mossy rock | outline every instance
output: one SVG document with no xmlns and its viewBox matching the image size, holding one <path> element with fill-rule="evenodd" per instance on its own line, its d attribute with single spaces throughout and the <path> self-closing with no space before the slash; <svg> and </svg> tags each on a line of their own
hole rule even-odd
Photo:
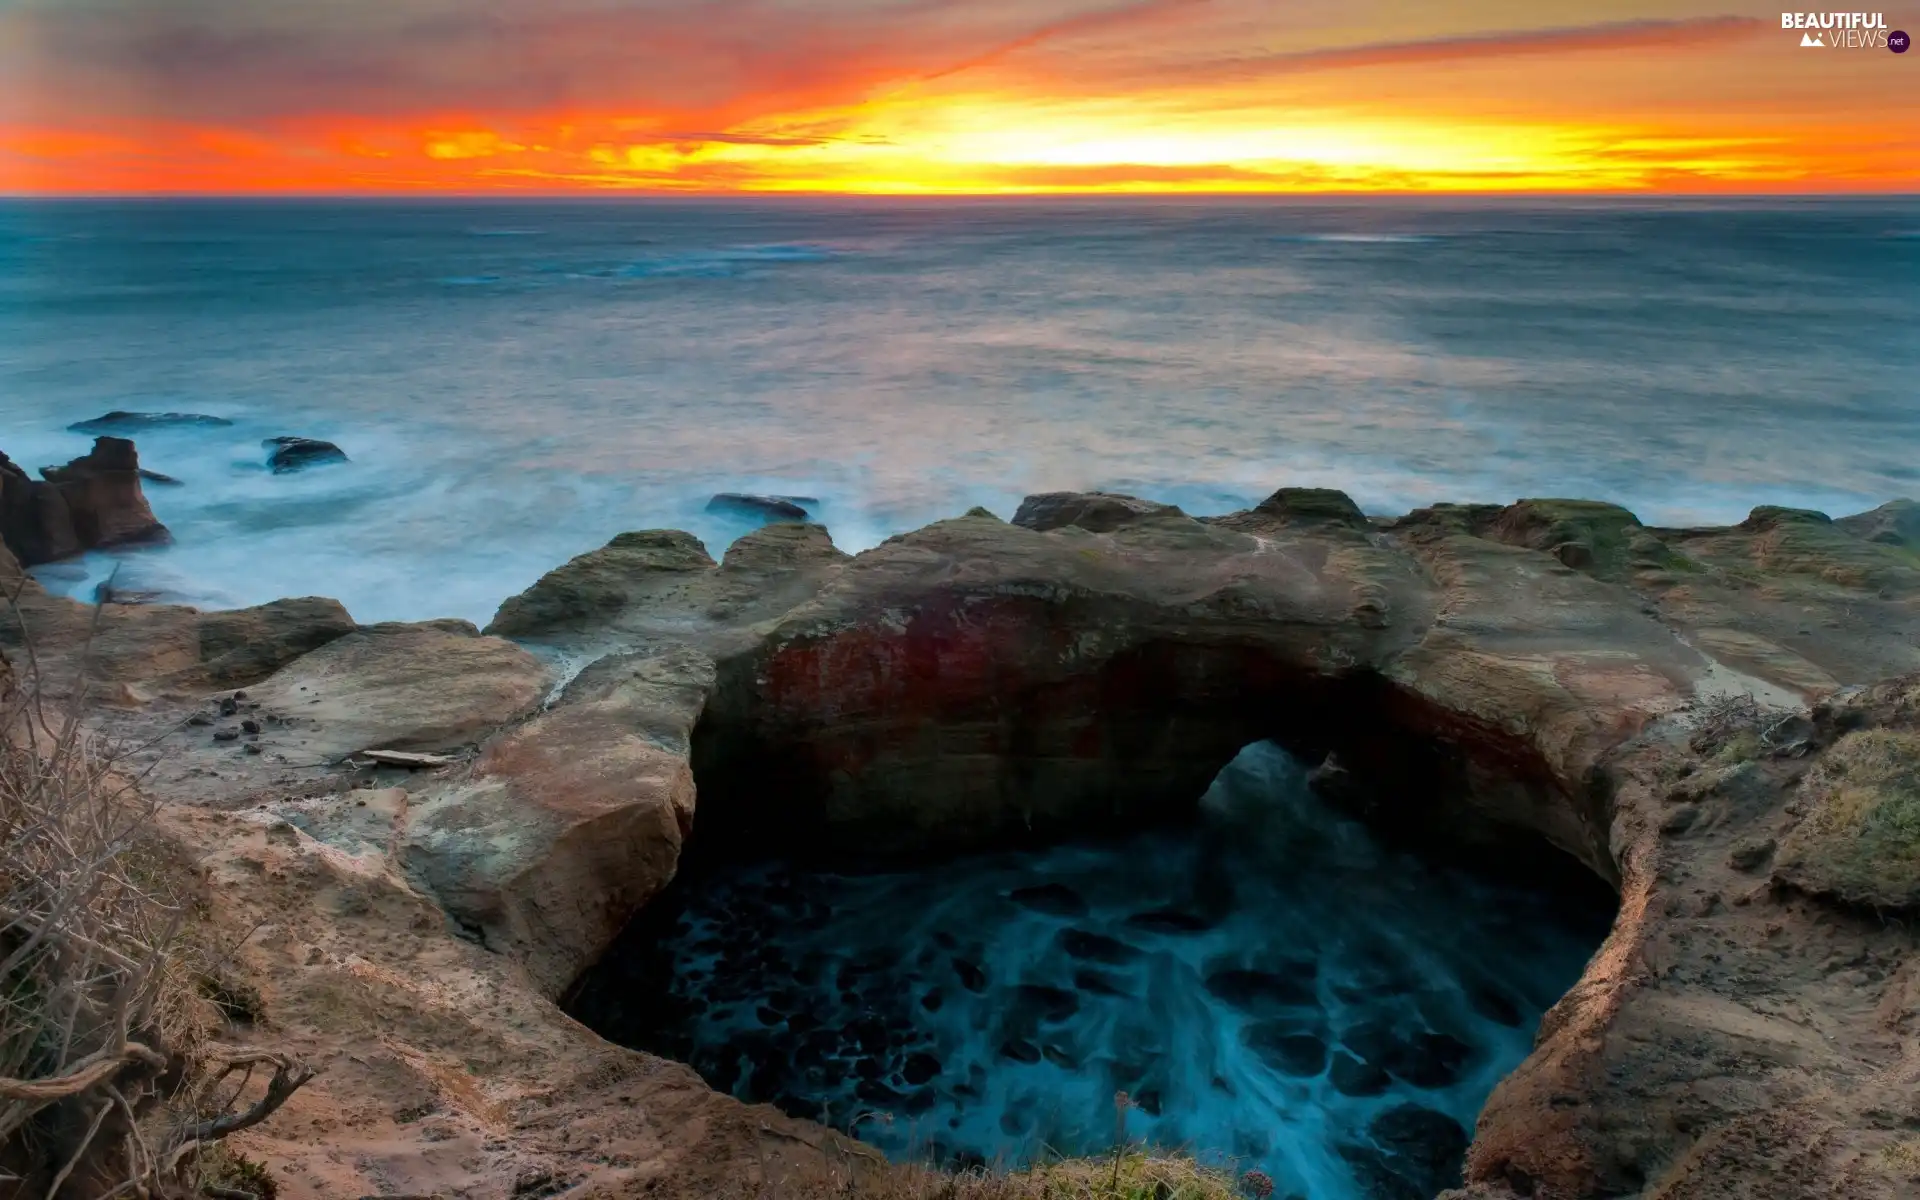
<svg viewBox="0 0 1920 1200">
<path fill-rule="evenodd" d="M 1506 508 L 1496 504 L 1471 504 L 1439 503 L 1428 507 L 1416 509 L 1386 524 L 1385 529 L 1418 542 L 1447 536 L 1460 535 L 1483 536 Z"/>
<path fill-rule="evenodd" d="M 1834 524 L 1851 535 L 1865 540 L 1912 551 L 1920 551 L 1920 503 L 1910 499 L 1898 499 L 1867 512 L 1837 519 Z"/>
<path fill-rule="evenodd" d="M 1820 511 L 1779 506 L 1764 505 L 1753 508 L 1748 516 L 1737 528 L 1747 532 L 1762 532 L 1788 525 L 1828 526 L 1834 523 L 1828 515 Z"/>
<path fill-rule="evenodd" d="M 1781 843 L 1774 875 L 1780 882 L 1854 905 L 1884 911 L 1920 909 L 1920 733 L 1879 729 L 1852 732 L 1833 745 L 1821 758 L 1802 785 L 1801 799 L 1807 810 L 1801 822 Z"/>
<path fill-rule="evenodd" d="M 1649 538 L 1636 515 L 1621 506 L 1599 501 L 1542 498 L 1523 499 L 1499 512 L 1481 532 L 1481 536 L 1507 544 L 1549 552 L 1568 566 L 1608 578 L 1626 573 L 1631 558 L 1645 557 Z"/>
<path fill-rule="evenodd" d="M 535 637 L 569 624 L 603 618 L 627 605 L 637 584 L 650 576 L 711 570 L 716 566 L 703 544 L 691 534 L 676 530 L 645 530 L 619 534 L 603 548 L 579 556 L 546 574 L 525 592 L 505 600 L 485 632 L 503 637 Z"/>
<path fill-rule="evenodd" d="M 1671 531 L 1669 536 L 1681 539 L 1689 555 L 1740 580 L 1759 585 L 1798 580 L 1859 592 L 1881 593 L 1891 596 L 1920 594 L 1920 555 L 1902 541 L 1904 511 L 1893 506 L 1836 522 L 1818 511 L 1771 506 L 1755 507 L 1746 520 L 1731 528 Z"/>
<path fill-rule="evenodd" d="M 1816 577 L 1828 583 L 1854 590 L 1887 588 L 1910 593 L 1920 584 L 1920 558 L 1899 547 L 1858 539 L 1819 514 L 1812 521 L 1794 510 L 1776 510 L 1790 516 L 1775 516 L 1751 545 L 1752 560 L 1767 571 Z"/>
<path fill-rule="evenodd" d="M 1336 489 L 1293 487 L 1279 489 L 1257 505 L 1254 511 L 1270 517 L 1280 518 L 1284 523 L 1328 523 L 1362 529 L 1370 528 L 1370 524 L 1358 505 L 1344 492 Z"/>
</svg>

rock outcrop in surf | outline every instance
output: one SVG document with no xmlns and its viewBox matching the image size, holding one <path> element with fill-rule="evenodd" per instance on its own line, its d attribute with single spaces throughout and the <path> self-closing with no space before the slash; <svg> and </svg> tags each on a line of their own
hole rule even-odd
<svg viewBox="0 0 1920 1200">
<path fill-rule="evenodd" d="M 119 437 L 101 436 L 89 453 L 62 466 L 44 468 L 38 481 L 0 452 L 0 539 L 21 565 L 32 566 L 71 558 L 90 550 L 159 544 L 170 541 L 170 534 L 154 515 L 141 489 L 142 474 L 134 442 Z"/>
<path fill-rule="evenodd" d="M 294 473 L 318 466 L 349 462 L 347 454 L 332 442 L 297 436 L 281 436 L 263 440 L 262 447 L 268 451 L 266 464 L 274 474 Z"/>
</svg>

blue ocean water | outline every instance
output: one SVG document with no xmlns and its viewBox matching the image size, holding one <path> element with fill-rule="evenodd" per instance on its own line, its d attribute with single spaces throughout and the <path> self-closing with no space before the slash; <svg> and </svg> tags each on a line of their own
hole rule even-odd
<svg viewBox="0 0 1920 1200">
<path fill-rule="evenodd" d="M 89 440 L 63 427 L 111 409 L 198 411 L 233 419 L 232 427 L 144 435 L 143 461 L 185 483 L 149 491 L 178 543 L 129 567 L 180 597 L 220 605 L 315 593 L 339 596 L 361 620 L 489 616 L 497 603 L 561 561 L 632 527 L 689 527 L 718 550 L 745 526 L 701 511 L 711 492 L 739 489 L 820 496 L 822 517 L 850 550 L 978 503 L 1007 515 L 1028 491 L 1090 486 L 1142 493 L 1206 513 L 1239 508 L 1285 483 L 1342 486 L 1375 513 L 1441 500 L 1502 501 L 1539 494 L 1611 497 L 1658 524 L 1735 520 L 1759 502 L 1855 511 L 1920 488 L 1920 200 L 1657 202 L 1163 201 L 0 202 L 0 448 L 33 467 L 83 452 Z M 259 439 L 286 433 L 335 440 L 353 462 L 286 477 L 265 473 Z"/>
<path fill-rule="evenodd" d="M 1613 918 L 1611 895 L 1594 879 L 1590 893 L 1495 881 L 1389 848 L 1311 793 L 1301 764 L 1272 743 L 1253 744 L 1218 775 L 1193 826 L 1112 842 L 970 857 L 888 874 L 808 874 L 783 864 L 732 865 L 678 884 L 668 912 L 634 930 L 587 977 L 572 1011 L 607 1036 L 688 1062 L 718 1089 L 844 1128 L 900 1158 L 995 1166 L 1105 1153 L 1118 1142 L 1183 1150 L 1211 1163 L 1269 1174 L 1277 1196 L 1329 1200 L 1422 1200 L 1459 1183 L 1462 1154 L 1487 1095 L 1530 1052 L 1542 1015 L 1578 978 Z"/>
</svg>

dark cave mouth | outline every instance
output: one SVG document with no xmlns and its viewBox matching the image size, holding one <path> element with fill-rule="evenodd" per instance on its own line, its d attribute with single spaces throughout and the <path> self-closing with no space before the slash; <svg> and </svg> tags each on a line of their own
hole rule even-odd
<svg viewBox="0 0 1920 1200">
<path fill-rule="evenodd" d="M 1273 743 L 1257 742 L 1222 770 L 1191 820 L 1111 840 L 957 857 L 904 870 L 830 870 L 813 863 L 706 854 L 640 916 L 575 990 L 571 1011 L 608 1038 L 688 1063 L 718 1090 L 850 1132 L 896 1157 L 954 1165 L 1020 1165 L 1048 1155 L 1100 1154 L 1119 1141 L 1187 1150 L 1203 1160 L 1267 1172 L 1280 1195 L 1322 1200 L 1424 1200 L 1457 1181 L 1473 1122 L 1493 1087 L 1529 1053 L 1541 1016 L 1578 978 L 1616 913 L 1613 893 L 1584 869 L 1502 877 L 1392 845 L 1315 794 L 1299 761 Z"/>
</svg>

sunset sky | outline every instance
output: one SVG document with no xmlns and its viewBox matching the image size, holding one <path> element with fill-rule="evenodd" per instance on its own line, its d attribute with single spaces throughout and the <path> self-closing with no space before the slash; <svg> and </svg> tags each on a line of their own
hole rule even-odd
<svg viewBox="0 0 1920 1200">
<path fill-rule="evenodd" d="M 1687 0 L 1650 3 L 1478 0 L 425 0 L 0 0 L 0 193 L 751 191 L 924 192 L 1419 190 L 1920 191 L 1920 51 L 1895 56 L 1882 46 L 1805 49 L 1773 10 Z M 1889 28 L 1920 30 L 1920 2 L 1886 14 Z"/>
</svg>

